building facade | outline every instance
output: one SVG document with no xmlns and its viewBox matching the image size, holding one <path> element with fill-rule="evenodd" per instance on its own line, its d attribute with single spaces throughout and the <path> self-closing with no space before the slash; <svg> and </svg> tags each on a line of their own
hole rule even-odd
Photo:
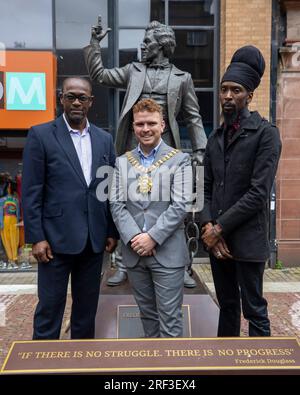
<svg viewBox="0 0 300 395">
<path fill-rule="evenodd" d="M 278 14 L 284 17 L 284 21 L 278 24 L 278 66 L 276 114 L 276 118 L 277 124 L 280 130 L 283 144 L 283 149 L 277 177 L 276 189 L 277 203 L 277 222 L 276 226 L 278 245 L 278 258 L 283 264 L 283 266 L 299 266 L 300 262 L 300 92 L 300 1 L 294 1 L 286 0 L 279 3 L 278 8 Z"/>
</svg>

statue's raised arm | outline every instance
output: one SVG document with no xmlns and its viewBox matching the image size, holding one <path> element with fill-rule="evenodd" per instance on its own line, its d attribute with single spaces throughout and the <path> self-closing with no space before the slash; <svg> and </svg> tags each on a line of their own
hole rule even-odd
<svg viewBox="0 0 300 395">
<path fill-rule="evenodd" d="M 102 22 L 102 18 L 100 14 L 98 17 L 97 25 L 93 25 L 91 29 L 91 44 L 95 43 L 98 44 L 102 41 L 111 30 L 111 28 L 107 28 L 106 30 L 103 30 Z"/>
</svg>

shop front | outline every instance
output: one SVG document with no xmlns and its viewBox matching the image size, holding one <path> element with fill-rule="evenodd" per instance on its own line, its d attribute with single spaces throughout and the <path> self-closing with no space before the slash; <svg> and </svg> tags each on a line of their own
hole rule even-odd
<svg viewBox="0 0 300 395">
<path fill-rule="evenodd" d="M 7 50 L 1 58 L 0 71 L 0 109 L 1 123 L 0 140 L 1 144 L 0 149 L 0 230 L 1 234 L 0 255 L 0 270 L 27 270 L 32 269 L 34 260 L 31 256 L 31 246 L 26 244 L 24 238 L 24 230 L 22 216 L 21 194 L 22 174 L 22 153 L 28 129 L 33 125 L 51 120 L 55 115 L 56 58 L 51 51 L 13 51 Z"/>
</svg>

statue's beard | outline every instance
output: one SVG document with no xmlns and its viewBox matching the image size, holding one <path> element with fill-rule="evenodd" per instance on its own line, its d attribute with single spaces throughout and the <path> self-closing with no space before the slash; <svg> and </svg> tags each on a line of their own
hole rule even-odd
<svg viewBox="0 0 300 395">
<path fill-rule="evenodd" d="M 234 110 L 230 112 L 225 112 L 223 111 L 222 113 L 225 125 L 228 126 L 232 126 L 237 120 L 239 115 L 239 111 L 235 110 L 237 109 L 232 109 Z"/>
</svg>

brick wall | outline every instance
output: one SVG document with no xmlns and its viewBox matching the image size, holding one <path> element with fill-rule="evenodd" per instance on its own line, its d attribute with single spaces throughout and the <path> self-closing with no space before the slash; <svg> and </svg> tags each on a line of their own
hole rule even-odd
<svg viewBox="0 0 300 395">
<path fill-rule="evenodd" d="M 300 94 L 300 18 L 300 2 L 285 0 L 284 4 L 287 14 L 287 34 L 286 41 L 288 45 L 280 48 L 280 57 L 278 81 L 277 102 L 277 124 L 281 132 L 282 146 L 282 152 L 277 179 L 277 226 L 278 252 L 278 258 L 283 262 L 284 266 L 300 266 Z M 298 42 L 298 46 L 292 46 L 293 42 Z"/>
<path fill-rule="evenodd" d="M 291 48 L 292 42 L 300 42 L 300 1 L 282 0 L 281 3 L 287 12 L 287 33 L 286 42 L 290 45 L 280 49 L 281 58 L 279 65 L 277 88 L 277 125 L 280 131 L 283 146 L 281 158 L 277 175 L 276 208 L 277 212 L 276 227 L 278 246 L 278 259 L 283 261 L 284 266 L 300 266 L 300 95 L 300 58 L 296 58 L 297 62 L 291 62 L 295 57 L 295 50 Z M 220 57 L 220 71 L 221 77 L 232 56 L 236 49 L 244 45 L 253 44 L 261 50 L 265 58 L 266 68 L 260 87 L 255 91 L 253 100 L 250 109 L 257 109 L 264 117 L 269 118 L 270 104 L 270 72 L 272 0 L 221 0 Z"/>
<path fill-rule="evenodd" d="M 259 48 L 265 57 L 266 65 L 266 69 L 260 86 L 255 92 L 253 100 L 250 109 L 258 110 L 263 116 L 269 119 L 270 101 L 270 67 L 271 45 L 271 24 L 272 0 L 221 0 L 220 59 L 220 76 L 222 76 L 235 50 L 244 45 L 253 45 Z"/>
<path fill-rule="evenodd" d="M 278 250 L 278 258 L 283 262 L 285 266 L 300 266 L 300 114 L 300 99 L 299 95 L 300 87 L 300 63 L 297 70 L 292 70 L 290 61 L 294 54 L 288 51 L 288 47 L 281 50 L 287 50 L 281 53 L 282 63 L 283 67 L 279 76 L 278 82 L 277 115 L 277 124 L 281 133 L 282 145 L 282 152 L 279 169 L 277 175 L 277 228 Z"/>
</svg>

